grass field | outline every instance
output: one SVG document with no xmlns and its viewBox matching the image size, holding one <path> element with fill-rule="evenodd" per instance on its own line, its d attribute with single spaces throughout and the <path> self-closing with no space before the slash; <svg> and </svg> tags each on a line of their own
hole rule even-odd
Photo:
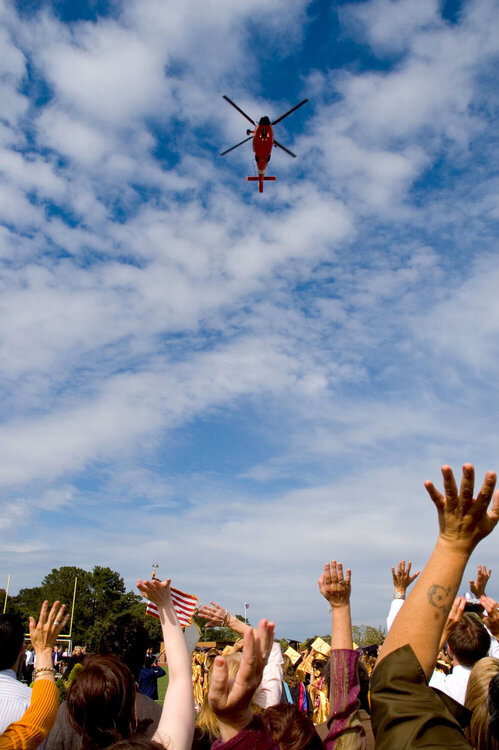
<svg viewBox="0 0 499 750">
<path fill-rule="evenodd" d="M 166 668 L 166 675 L 158 679 L 158 700 L 157 702 L 161 705 L 163 705 L 164 698 L 168 684 L 168 671 Z"/>
</svg>

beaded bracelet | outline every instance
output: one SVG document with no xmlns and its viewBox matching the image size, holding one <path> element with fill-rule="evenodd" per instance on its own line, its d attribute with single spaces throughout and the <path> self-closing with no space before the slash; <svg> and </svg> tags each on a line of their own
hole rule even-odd
<svg viewBox="0 0 499 750">
<path fill-rule="evenodd" d="M 227 626 L 229 622 L 231 617 L 230 613 L 226 610 L 225 611 L 225 615 L 222 622 L 222 626 Z"/>
<path fill-rule="evenodd" d="M 47 674 L 51 674 L 55 676 L 57 674 L 57 670 L 55 668 L 51 667 L 41 667 L 43 668 L 35 669 L 33 672 L 33 677 L 35 678 L 41 674 L 45 673 Z"/>
</svg>

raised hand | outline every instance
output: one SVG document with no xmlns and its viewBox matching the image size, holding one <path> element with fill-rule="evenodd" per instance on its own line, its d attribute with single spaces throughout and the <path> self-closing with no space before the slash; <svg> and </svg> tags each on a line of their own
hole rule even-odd
<svg viewBox="0 0 499 750">
<path fill-rule="evenodd" d="M 449 613 L 442 635 L 440 643 L 441 647 L 445 644 L 454 625 L 461 621 L 466 605 L 466 598 L 464 597 L 458 596 L 454 601 Z"/>
<path fill-rule="evenodd" d="M 480 491 L 477 497 L 473 499 L 474 483 L 474 467 L 470 464 L 464 464 L 461 484 L 458 492 L 452 469 L 445 465 L 441 468 L 444 485 L 444 496 L 439 492 L 430 481 L 425 482 L 425 487 L 436 507 L 438 512 L 439 530 L 439 540 L 450 545 L 453 551 L 467 555 L 471 553 L 480 540 L 487 536 L 499 521 L 499 493 L 494 491 L 496 480 L 496 472 L 489 471 L 486 475 Z M 492 499 L 492 507 L 488 508 Z"/>
<path fill-rule="evenodd" d="M 333 608 L 340 607 L 349 606 L 351 590 L 351 570 L 347 568 L 346 577 L 343 576 L 343 564 L 334 560 L 324 565 L 324 570 L 319 579 L 318 583 L 320 592 L 327 600 Z"/>
<path fill-rule="evenodd" d="M 227 610 L 220 605 L 212 601 L 209 605 L 202 605 L 197 612 L 198 616 L 206 620 L 209 626 L 218 626 L 220 627 L 226 625 L 229 617 L 230 616 Z"/>
<path fill-rule="evenodd" d="M 406 568 L 405 560 L 398 562 L 397 571 L 393 566 L 391 570 L 393 579 L 394 592 L 401 595 L 399 598 L 406 595 L 406 590 L 419 575 L 421 571 L 418 571 L 412 575 L 410 574 L 412 562 L 409 561 Z"/>
<path fill-rule="evenodd" d="M 158 578 L 153 578 L 152 580 L 142 581 L 140 578 L 137 582 L 137 587 L 144 598 L 148 599 L 158 606 L 167 606 L 171 604 L 171 593 L 170 588 L 171 578 L 161 582 Z"/>
<path fill-rule="evenodd" d="M 266 620 L 261 620 L 256 631 L 250 628 L 245 632 L 241 664 L 238 672 L 234 681 L 229 681 L 227 663 L 222 656 L 215 657 L 208 695 L 209 705 L 216 715 L 219 722 L 222 738 L 226 742 L 250 723 L 252 718 L 251 703 L 253 695 L 261 681 L 264 668 L 267 662 L 273 644 L 275 624 Z"/>
<path fill-rule="evenodd" d="M 53 667 L 52 658 L 52 652 L 58 638 L 68 621 L 70 615 L 65 615 L 65 605 L 60 605 L 60 601 L 55 601 L 48 614 L 48 601 L 44 601 L 40 611 L 38 623 L 33 616 L 29 618 L 29 628 L 31 641 L 34 647 L 36 656 L 36 665 L 37 669 L 50 669 Z"/>
<path fill-rule="evenodd" d="M 482 605 L 486 611 L 486 615 L 481 615 L 483 621 L 485 625 L 496 638 L 499 638 L 499 604 L 489 596 L 482 595 L 480 599 Z"/>
<path fill-rule="evenodd" d="M 486 565 L 482 565 L 478 564 L 478 567 L 476 581 L 472 579 L 469 581 L 470 585 L 470 591 L 478 600 L 485 592 L 486 585 L 492 573 L 491 569 L 487 570 Z"/>
</svg>

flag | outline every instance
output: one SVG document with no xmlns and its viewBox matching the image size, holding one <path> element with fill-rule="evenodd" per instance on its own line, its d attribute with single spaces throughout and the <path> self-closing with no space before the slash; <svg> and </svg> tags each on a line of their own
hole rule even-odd
<svg viewBox="0 0 499 750">
<path fill-rule="evenodd" d="M 198 597 L 186 593 L 172 587 L 170 588 L 172 601 L 177 617 L 181 626 L 186 627 L 190 626 L 192 622 L 192 618 L 198 602 Z M 159 619 L 159 615 L 157 607 L 153 602 L 147 600 L 146 609 L 146 614 Z"/>
</svg>

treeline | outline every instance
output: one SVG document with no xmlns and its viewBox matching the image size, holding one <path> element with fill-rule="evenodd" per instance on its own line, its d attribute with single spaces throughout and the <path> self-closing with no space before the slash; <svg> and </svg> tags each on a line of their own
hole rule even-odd
<svg viewBox="0 0 499 750">
<path fill-rule="evenodd" d="M 151 639 L 151 645 L 155 650 L 159 648 L 161 633 L 159 621 L 145 614 L 144 599 L 133 591 L 126 591 L 124 581 L 120 574 L 108 567 L 95 566 L 91 572 L 74 566 L 64 566 L 58 569 L 54 568 L 43 580 L 40 586 L 21 589 L 17 595 L 8 597 L 6 611 L 18 614 L 24 621 L 28 633 L 28 622 L 30 614 L 36 617 L 44 600 L 52 602 L 58 599 L 67 605 L 67 611 L 71 613 L 75 578 L 78 578 L 72 632 L 72 639 L 74 646 L 86 644 L 91 651 L 97 647 L 101 634 L 112 620 L 120 614 L 131 613 L 142 619 Z M 235 642 L 240 636 L 228 627 L 218 628 L 205 627 L 206 623 L 195 615 L 194 620 L 199 627 L 201 640 Z M 386 634 L 384 628 L 365 625 L 352 627 L 354 640 L 360 647 L 382 642 Z M 281 644 L 285 649 L 289 645 L 289 641 L 283 637 Z M 331 637 L 324 634 L 323 639 L 329 642 Z M 236 615 L 240 620 L 244 620 L 243 615 Z"/>
<path fill-rule="evenodd" d="M 108 625 L 116 616 L 130 612 L 143 620 L 155 647 L 161 642 L 161 630 L 158 620 L 145 615 L 144 599 L 133 591 L 126 591 L 124 581 L 120 574 L 108 567 L 95 566 L 91 572 L 75 566 L 64 566 L 58 569 L 54 568 L 43 580 L 40 586 L 21 589 L 16 596 L 9 596 L 6 611 L 18 614 L 26 624 L 27 629 L 30 615 L 37 615 L 44 600 L 51 602 L 57 599 L 66 604 L 68 613 L 71 612 L 75 579 L 77 577 L 77 584 L 72 633 L 73 645 L 82 645 L 86 643 L 90 650 L 96 648 L 102 633 Z"/>
</svg>

